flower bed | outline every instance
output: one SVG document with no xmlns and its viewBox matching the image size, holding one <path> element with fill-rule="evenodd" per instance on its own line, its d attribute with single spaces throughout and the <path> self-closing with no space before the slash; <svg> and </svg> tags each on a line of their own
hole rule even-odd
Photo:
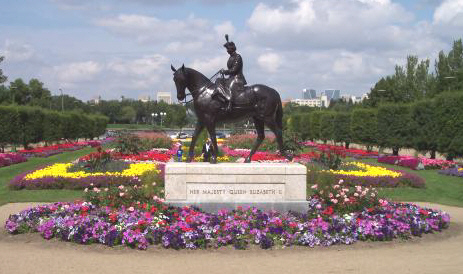
<svg viewBox="0 0 463 274">
<path fill-rule="evenodd" d="M 296 245 L 312 247 L 317 246 L 329 246 L 339 244 L 352 244 L 358 241 L 383 241 L 398 238 L 405 239 L 442 230 L 449 226 L 450 216 L 446 213 L 410 204 L 392 203 L 384 202 L 376 207 L 341 215 L 334 211 L 333 207 L 324 205 L 318 198 L 311 198 L 307 214 L 281 213 L 273 211 L 265 212 L 252 208 L 239 208 L 233 211 L 222 210 L 215 214 L 204 213 L 193 207 L 168 207 L 158 199 L 149 203 L 138 203 L 133 206 L 114 208 L 107 206 L 97 206 L 89 202 L 67 203 L 57 203 L 39 206 L 11 215 L 6 222 L 5 229 L 12 234 L 38 232 L 46 239 L 56 238 L 62 240 L 83 244 L 98 243 L 110 246 L 125 245 L 133 248 L 146 249 L 150 245 L 159 245 L 165 248 L 184 249 L 215 248 L 231 245 L 238 249 L 243 249 L 251 245 L 257 245 L 264 249 L 269 248 Z"/>
<path fill-rule="evenodd" d="M 5 166 L 9 166 L 15 164 L 28 161 L 27 160 L 27 158 L 20 154 L 16 153 L 0 153 L 0 168 Z"/>
<path fill-rule="evenodd" d="M 94 140 L 78 142 L 59 144 L 49 146 L 37 147 L 33 149 L 27 150 L 21 150 L 17 152 L 28 158 L 33 157 L 43 157 L 45 158 L 54 155 L 62 153 L 68 151 L 73 151 L 82 149 L 87 146 L 96 147 L 100 146 L 113 140 L 113 138 L 108 138 L 101 140 Z"/>
<path fill-rule="evenodd" d="M 81 189 L 92 186 L 99 187 L 122 184 L 125 185 L 140 185 L 140 177 L 144 176 L 147 173 L 159 173 L 154 164 L 148 163 L 134 163 L 130 164 L 129 168 L 119 172 L 92 172 L 78 171 L 72 172 L 68 170 L 75 164 L 71 163 L 58 163 L 46 167 L 24 173 L 17 176 L 9 183 L 10 188 L 15 189 L 33 189 L 58 188 Z"/>
<path fill-rule="evenodd" d="M 452 161 L 443 160 L 437 159 L 429 159 L 425 157 L 400 156 L 386 155 L 378 157 L 378 162 L 383 163 L 407 167 L 413 170 L 422 169 L 446 169 L 456 165 L 456 163 Z"/>
<path fill-rule="evenodd" d="M 350 185 L 370 186 L 381 187 L 396 187 L 405 185 L 408 186 L 420 188 L 425 186 L 424 179 L 414 174 L 408 173 L 404 171 L 392 170 L 383 167 L 357 162 L 348 162 L 342 164 L 339 170 L 322 171 L 335 175 L 337 179 L 342 179 Z"/>
<path fill-rule="evenodd" d="M 449 169 L 439 170 L 438 172 L 439 174 L 446 175 L 461 177 L 463 177 L 463 168 L 447 168 Z"/>
<path fill-rule="evenodd" d="M 312 147 L 320 151 L 329 152 L 333 152 L 347 156 L 355 158 L 376 158 L 378 157 L 378 153 L 373 151 L 369 151 L 360 149 L 346 149 L 345 147 L 332 145 L 320 144 L 308 141 L 309 142 L 304 142 L 300 145 Z"/>
<path fill-rule="evenodd" d="M 252 156 L 252 161 L 263 162 L 289 162 L 285 157 L 275 153 L 271 153 L 258 151 Z M 229 156 L 234 157 L 240 157 L 244 158 L 249 157 L 250 149 L 233 149 L 226 146 L 222 146 L 221 148 L 224 153 Z M 318 153 L 312 152 L 308 152 L 310 153 L 306 153 L 295 155 L 293 161 L 296 162 L 306 163 L 311 161 L 311 160 L 320 156 Z"/>
</svg>

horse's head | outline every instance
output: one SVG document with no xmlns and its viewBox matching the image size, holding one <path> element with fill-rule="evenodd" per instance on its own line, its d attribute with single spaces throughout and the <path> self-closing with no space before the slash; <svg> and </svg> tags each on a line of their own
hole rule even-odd
<svg viewBox="0 0 463 274">
<path fill-rule="evenodd" d="M 174 73 L 174 75 L 173 79 L 175 83 L 177 91 L 177 99 L 180 101 L 184 100 L 186 96 L 185 90 L 187 86 L 187 80 L 185 71 L 185 67 L 184 65 L 179 69 L 175 69 L 171 64 L 171 68 Z"/>
</svg>

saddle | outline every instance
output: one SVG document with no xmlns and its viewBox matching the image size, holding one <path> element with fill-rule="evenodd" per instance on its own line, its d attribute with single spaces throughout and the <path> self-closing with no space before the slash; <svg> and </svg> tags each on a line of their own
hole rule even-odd
<svg viewBox="0 0 463 274">
<path fill-rule="evenodd" d="M 233 101 L 234 108 L 239 107 L 237 108 L 249 107 L 254 105 L 256 100 L 256 96 L 252 88 L 248 86 L 244 86 L 244 89 L 236 91 Z M 216 81 L 216 87 L 212 96 L 218 100 L 225 104 L 230 100 L 231 94 L 229 87 L 227 87 L 224 81 Z"/>
</svg>

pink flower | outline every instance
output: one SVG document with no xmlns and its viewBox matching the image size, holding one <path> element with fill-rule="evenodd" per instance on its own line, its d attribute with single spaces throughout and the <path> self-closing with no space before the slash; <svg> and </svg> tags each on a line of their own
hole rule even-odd
<svg viewBox="0 0 463 274">
<path fill-rule="evenodd" d="M 134 206 L 133 208 L 132 206 L 128 208 L 128 211 L 133 212 L 134 210 Z"/>
<path fill-rule="evenodd" d="M 317 189 L 318 185 L 316 184 L 312 186 L 311 185 L 311 189 Z"/>
<path fill-rule="evenodd" d="M 120 195 L 118 196 L 122 197 L 126 194 L 122 192 L 118 194 Z"/>
<path fill-rule="evenodd" d="M 337 199 L 331 199 L 331 203 L 332 201 L 335 205 L 336 203 L 337 205 L 338 201 Z"/>
</svg>

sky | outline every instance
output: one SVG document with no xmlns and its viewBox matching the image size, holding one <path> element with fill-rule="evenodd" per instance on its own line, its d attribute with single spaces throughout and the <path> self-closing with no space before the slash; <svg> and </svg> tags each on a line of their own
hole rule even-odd
<svg viewBox="0 0 463 274">
<path fill-rule="evenodd" d="M 396 64 L 404 65 L 407 55 L 416 55 L 421 59 L 435 60 L 440 50 L 449 51 L 454 40 L 463 38 L 463 0 L 271 0 L 267 1 L 243 0 L 0 0 L 0 55 L 5 57 L 0 67 L 9 80 L 38 78 L 54 94 L 59 94 L 59 89 L 82 100 L 90 100 L 100 96 L 104 99 L 155 97 L 157 92 L 171 92 L 174 99 L 176 93 L 170 66 L 179 67 L 183 64 L 210 76 L 226 66 L 228 55 L 224 47 L 224 34 L 229 34 L 244 60 L 244 73 L 248 84 L 265 84 L 276 89 L 283 99 L 301 98 L 303 88 L 311 88 L 319 92 L 328 89 L 340 89 L 341 93 L 359 96 L 367 92 L 381 77 L 392 74 Z"/>
</svg>

